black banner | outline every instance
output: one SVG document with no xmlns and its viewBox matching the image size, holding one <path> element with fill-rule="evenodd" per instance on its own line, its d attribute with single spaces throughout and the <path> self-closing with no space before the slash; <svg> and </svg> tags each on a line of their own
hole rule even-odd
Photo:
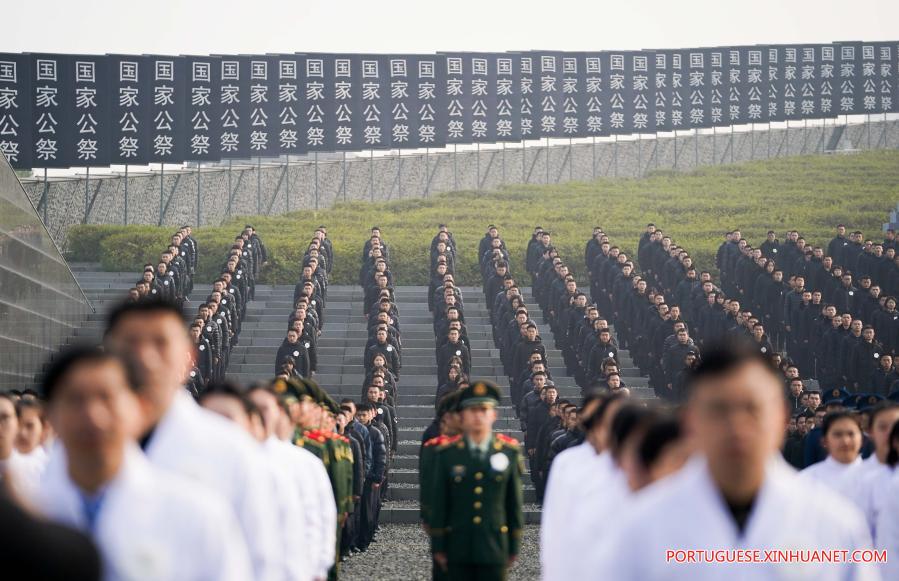
<svg viewBox="0 0 899 581">
<path fill-rule="evenodd" d="M 129 55 L 108 55 L 107 66 L 108 85 L 111 99 L 109 135 L 110 143 L 110 164 L 148 164 L 150 157 L 149 150 L 150 146 L 149 135 L 151 94 L 149 81 L 152 70 L 149 60 L 145 57 Z"/>
<path fill-rule="evenodd" d="M 32 58 L 27 54 L 0 54 L 0 153 L 5 155 L 13 167 L 26 169 L 34 166 L 32 152 L 33 141 L 32 136 L 32 100 L 31 80 Z"/>
<path fill-rule="evenodd" d="M 531 139 L 623 135 L 777 121 L 817 119 L 898 111 L 899 42 L 852 42 L 597 52 L 534 51 L 501 53 L 441 53 L 430 55 L 311 54 L 200 56 L 0 54 L 0 150 L 17 168 L 106 166 L 112 164 L 178 163 L 318 152 L 437 148 L 450 144 L 512 142 Z"/>
<path fill-rule="evenodd" d="M 166 56 L 150 56 L 148 59 L 150 67 L 150 87 L 151 97 L 149 134 L 150 144 L 149 161 L 159 163 L 180 163 L 188 159 L 187 146 L 188 141 L 186 116 L 188 95 L 187 90 L 187 67 L 184 57 Z"/>
<path fill-rule="evenodd" d="M 513 55 L 513 62 L 517 61 L 520 77 L 521 106 L 520 111 L 520 125 L 521 139 L 525 140 L 538 138 L 539 134 L 535 129 L 535 120 L 539 119 L 537 112 L 539 103 L 536 90 L 539 83 L 536 79 L 534 64 L 534 57 L 528 53 L 518 53 Z"/>
</svg>

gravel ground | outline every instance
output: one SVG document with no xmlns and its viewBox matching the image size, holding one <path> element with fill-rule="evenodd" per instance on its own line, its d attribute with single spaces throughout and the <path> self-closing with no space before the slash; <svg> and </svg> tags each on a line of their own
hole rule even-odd
<svg viewBox="0 0 899 581">
<path fill-rule="evenodd" d="M 417 581 L 430 579 L 431 569 L 428 539 L 419 525 L 383 524 L 376 536 L 375 540 L 366 552 L 348 557 L 341 565 L 340 579 L 344 581 Z M 539 527 L 530 525 L 525 527 L 521 551 L 518 560 L 509 572 L 509 581 L 539 580 Z"/>
</svg>

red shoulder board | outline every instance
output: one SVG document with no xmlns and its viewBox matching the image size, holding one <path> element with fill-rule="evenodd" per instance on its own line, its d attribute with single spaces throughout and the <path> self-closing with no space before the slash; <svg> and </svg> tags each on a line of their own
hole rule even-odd
<svg viewBox="0 0 899 581">
<path fill-rule="evenodd" d="M 445 440 L 444 441 L 445 436 L 439 435 L 424 442 L 423 446 L 427 447 L 444 444 Z"/>
<path fill-rule="evenodd" d="M 341 435 L 339 437 L 343 442 L 348 444 L 350 443 L 350 439 L 348 437 Z"/>
<path fill-rule="evenodd" d="M 308 430 L 304 432 L 304 436 L 311 439 L 317 439 L 317 438 L 319 434 L 319 430 L 315 429 L 317 430 Z"/>
<path fill-rule="evenodd" d="M 518 446 L 519 442 L 518 440 L 509 436 L 502 434 L 496 434 L 496 438 L 502 442 L 511 445 Z"/>
</svg>

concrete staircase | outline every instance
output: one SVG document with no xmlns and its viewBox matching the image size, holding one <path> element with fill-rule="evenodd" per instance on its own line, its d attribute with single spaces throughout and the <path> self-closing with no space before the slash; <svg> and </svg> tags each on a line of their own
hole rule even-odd
<svg viewBox="0 0 899 581">
<path fill-rule="evenodd" d="M 390 477 L 390 500 L 385 503 L 381 513 L 382 522 L 414 523 L 418 521 L 418 453 L 422 434 L 433 418 L 436 383 L 435 339 L 424 286 L 406 286 L 395 288 L 403 341 L 403 365 L 398 390 L 399 444 Z M 331 285 L 328 290 L 324 329 L 318 344 L 319 371 L 315 379 L 335 398 L 360 398 L 363 378 L 363 348 L 367 340 L 366 327 L 362 312 L 363 291 L 360 287 Z M 293 293 L 293 286 L 257 285 L 255 300 L 249 303 L 239 343 L 232 352 L 228 377 L 243 384 L 270 378 L 273 372 L 275 354 L 286 332 Z M 472 377 L 493 380 L 505 390 L 496 430 L 521 440 L 523 436 L 512 411 L 507 379 L 503 374 L 498 350 L 493 347 L 489 319 L 481 288 L 462 287 L 466 322 L 472 349 Z M 106 311 L 124 296 L 137 278 L 135 273 L 100 272 L 97 264 L 74 264 L 73 271 L 98 312 L 87 317 L 77 334 L 78 339 L 100 340 Z M 554 341 L 546 324 L 540 326 L 554 380 L 562 397 L 578 401 L 581 391 L 572 378 L 566 377 L 561 353 L 553 348 Z M 620 352 L 623 378 L 635 397 L 652 397 L 651 391 L 630 362 L 627 351 Z M 539 522 L 540 512 L 529 476 L 525 473 L 526 520 L 531 523 Z M 191 299 L 194 305 L 199 304 L 210 290 L 210 286 L 197 284 Z M 528 288 L 523 295 L 531 309 L 537 308 Z"/>
</svg>

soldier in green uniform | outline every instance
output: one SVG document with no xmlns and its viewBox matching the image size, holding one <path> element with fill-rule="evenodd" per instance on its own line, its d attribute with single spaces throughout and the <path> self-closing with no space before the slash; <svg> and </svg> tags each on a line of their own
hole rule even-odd
<svg viewBox="0 0 899 581">
<path fill-rule="evenodd" d="M 435 560 L 452 581 L 504 580 L 509 566 L 518 555 L 523 527 L 523 495 L 521 478 L 523 463 L 518 444 L 514 439 L 492 432 L 501 391 L 490 382 L 478 381 L 460 391 L 459 404 L 463 437 L 439 447 L 435 455 L 428 498 L 428 523 Z"/>
<path fill-rule="evenodd" d="M 425 441 L 421 447 L 419 457 L 419 481 L 420 503 L 420 515 L 424 529 L 428 532 L 428 521 L 430 513 L 430 499 L 434 462 L 437 450 L 442 446 L 456 442 L 461 438 L 459 425 L 458 414 L 459 391 L 454 391 L 442 398 L 438 404 L 437 415 L 440 427 L 440 435 Z M 433 547 L 432 549 L 432 578 L 436 581 L 447 579 L 446 572 L 433 559 Z"/>
</svg>

